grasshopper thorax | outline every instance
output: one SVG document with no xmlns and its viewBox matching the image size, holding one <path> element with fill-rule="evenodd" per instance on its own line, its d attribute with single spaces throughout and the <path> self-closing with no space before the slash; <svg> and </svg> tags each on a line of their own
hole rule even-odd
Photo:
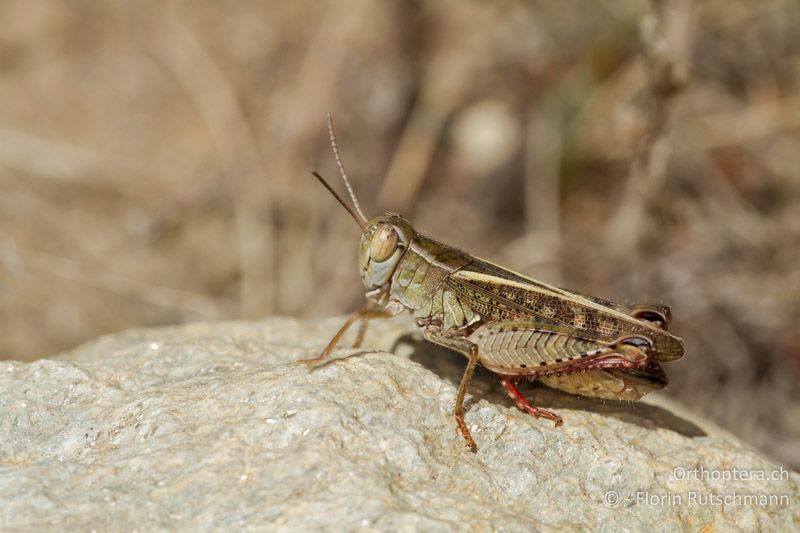
<svg viewBox="0 0 800 533">
<path fill-rule="evenodd" d="M 366 226 L 362 233 L 359 248 L 359 270 L 366 289 L 370 291 L 386 286 L 413 238 L 415 233 L 413 228 L 409 222 L 399 215 L 392 213 L 386 213 L 367 222 Z"/>
</svg>

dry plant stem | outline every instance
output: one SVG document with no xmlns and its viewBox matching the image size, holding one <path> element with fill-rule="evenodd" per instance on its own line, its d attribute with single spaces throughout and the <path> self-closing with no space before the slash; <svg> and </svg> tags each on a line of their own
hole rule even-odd
<svg viewBox="0 0 800 533">
<path fill-rule="evenodd" d="M 426 176 L 443 128 L 451 110 L 434 108 L 422 104 L 415 107 L 403 132 L 378 196 L 378 205 L 389 206 L 401 212 L 407 211 L 417 196 Z"/>
<path fill-rule="evenodd" d="M 692 0 L 653 0 L 653 12 L 644 19 L 642 25 L 643 58 L 648 80 L 646 105 L 649 119 L 632 161 L 623 197 L 616 212 L 609 221 L 607 231 L 609 242 L 618 252 L 636 250 L 641 239 L 648 205 L 660 188 L 666 176 L 666 170 L 671 148 L 672 126 L 671 111 L 675 96 L 682 90 L 688 80 L 688 47 L 692 8 Z"/>
<path fill-rule="evenodd" d="M 692 118 L 686 118 L 677 126 L 676 137 L 682 141 L 681 145 L 676 147 L 681 153 L 692 152 L 705 152 L 720 148 L 736 146 L 782 134 L 800 127 L 800 95 L 795 94 L 784 99 L 775 101 L 758 102 L 744 109 L 738 109 L 733 112 L 729 111 L 703 114 Z"/>
<path fill-rule="evenodd" d="M 561 279 L 561 270 L 557 260 L 561 246 L 560 209 L 560 186 L 559 165 L 563 149 L 560 115 L 561 107 L 558 98 L 553 95 L 548 95 L 529 113 L 525 157 L 525 204 L 526 234 L 523 238 L 525 242 L 536 241 L 539 257 L 535 258 L 530 252 L 523 254 L 508 247 L 503 251 L 508 254 L 510 261 L 514 257 L 528 257 L 527 265 L 513 265 L 524 272 L 535 265 L 541 277 L 557 282 Z"/>
<path fill-rule="evenodd" d="M 141 198 L 149 198 L 150 191 L 138 180 L 131 178 L 142 175 L 154 175 L 161 178 L 178 174 L 188 178 L 189 174 L 186 169 L 161 163 L 146 162 L 118 153 L 109 153 L 97 150 L 91 147 L 44 137 L 31 132 L 4 127 L 0 127 L 0 164 L 23 172 L 34 178 L 52 181 L 57 184 L 105 189 L 119 195 L 131 197 L 131 201 Z"/>
<path fill-rule="evenodd" d="M 271 162 L 269 179 L 275 192 L 277 217 L 270 221 L 275 225 L 276 247 L 282 251 L 276 258 L 275 282 L 276 286 L 276 308 L 284 315 L 315 314 L 309 307 L 325 301 L 342 301 L 346 293 L 340 284 L 307 283 L 308 278 L 313 276 L 319 257 L 328 257 L 330 253 L 320 249 L 322 239 L 316 222 L 319 214 L 316 203 L 307 201 L 314 184 L 303 178 L 314 155 L 312 139 L 317 138 L 320 117 L 327 111 L 340 109 L 335 91 L 330 88 L 339 86 L 337 78 L 348 53 L 346 48 L 330 45 L 335 42 L 346 41 L 362 27 L 362 21 L 366 15 L 364 10 L 349 9 L 343 4 L 334 2 L 318 5 L 316 23 L 309 19 L 304 24 L 305 48 L 286 81 L 292 88 L 289 94 L 276 93 L 269 96 L 273 110 L 273 120 L 281 124 L 277 139 L 270 138 L 263 147 Z M 326 263 L 324 271 L 332 275 L 331 266 Z"/>
<path fill-rule="evenodd" d="M 240 317 L 252 317 L 275 311 L 276 295 L 275 273 L 276 259 L 274 252 L 276 239 L 271 226 L 263 224 L 262 215 L 271 203 L 267 183 L 264 179 L 264 167 L 258 145 L 241 105 L 236 89 L 208 51 L 200 38 L 174 14 L 170 12 L 165 16 L 145 21 L 155 27 L 155 37 L 146 45 L 153 48 L 157 56 L 181 84 L 206 124 L 218 152 L 235 200 L 234 210 L 241 277 L 239 289 Z"/>
<path fill-rule="evenodd" d="M 412 110 L 393 156 L 378 196 L 378 206 L 391 206 L 393 211 L 405 212 L 411 207 L 425 180 L 436 150 L 447 122 L 460 99 L 463 88 L 469 86 L 469 73 L 472 66 L 470 60 L 460 61 L 443 60 L 431 63 L 429 74 L 423 77 L 419 99 Z"/>
<path fill-rule="evenodd" d="M 90 268 L 78 261 L 33 249 L 23 249 L 22 257 L 26 263 L 35 269 L 96 289 L 137 300 L 147 304 L 184 313 L 188 318 L 210 320 L 218 319 L 225 313 L 214 300 L 201 294 L 155 285 L 102 269 L 96 269 L 91 276 L 85 274 Z"/>
<path fill-rule="evenodd" d="M 560 232 L 559 165 L 563 150 L 560 114 L 561 106 L 557 98 L 552 95 L 531 110 L 528 120 L 526 156 L 525 165 L 525 212 L 527 231 L 551 234 L 558 236 Z"/>
</svg>

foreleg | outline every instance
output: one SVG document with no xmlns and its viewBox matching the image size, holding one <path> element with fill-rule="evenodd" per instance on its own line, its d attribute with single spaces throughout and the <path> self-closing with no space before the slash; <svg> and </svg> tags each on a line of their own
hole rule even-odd
<svg viewBox="0 0 800 533">
<path fill-rule="evenodd" d="M 352 314 L 346 321 L 340 329 L 327 345 L 320 355 L 314 358 L 299 361 L 296 363 L 304 364 L 313 367 L 321 365 L 333 351 L 352 324 L 359 320 L 363 320 L 365 324 L 369 320 L 375 318 L 388 318 L 393 316 L 392 311 L 385 309 L 363 309 Z M 363 332 L 360 331 L 359 336 L 356 340 L 359 346 L 363 338 Z"/>
</svg>

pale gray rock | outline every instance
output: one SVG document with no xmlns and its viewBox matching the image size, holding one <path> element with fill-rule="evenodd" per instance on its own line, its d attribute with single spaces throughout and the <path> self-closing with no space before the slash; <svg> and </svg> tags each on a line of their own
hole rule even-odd
<svg viewBox="0 0 800 533">
<path fill-rule="evenodd" d="M 0 362 L 0 528 L 111 530 L 197 529 L 309 530 L 472 530 L 609 531 L 790 530 L 800 528 L 800 475 L 786 470 L 663 398 L 632 404 L 580 399 L 533 386 L 522 389 L 539 403 L 561 413 L 566 424 L 560 428 L 517 411 L 487 371 L 476 375 L 466 417 L 480 450 L 469 453 L 451 418 L 456 382 L 466 362 L 463 358 L 402 335 L 407 324 L 401 320 L 374 322 L 366 341 L 367 352 L 339 349 L 336 361 L 313 370 L 290 363 L 316 355 L 340 324 L 340 319 L 311 322 L 277 318 L 258 323 L 200 324 L 162 329 L 132 331 L 102 338 L 55 358 L 28 363 Z M 745 470 L 755 477 L 776 473 L 779 479 L 714 480 L 717 475 L 742 476 Z M 771 496 L 773 501 L 752 501 L 752 496 Z"/>
</svg>

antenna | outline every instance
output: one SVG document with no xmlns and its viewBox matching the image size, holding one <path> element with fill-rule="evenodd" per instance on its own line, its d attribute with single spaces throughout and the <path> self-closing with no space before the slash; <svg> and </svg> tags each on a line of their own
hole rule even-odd
<svg viewBox="0 0 800 533">
<path fill-rule="evenodd" d="M 335 198 L 348 212 L 363 231 L 366 227 L 366 224 L 359 219 L 354 212 L 333 189 L 321 175 L 315 171 L 312 171 L 312 173 Z"/>
<path fill-rule="evenodd" d="M 348 179 L 342 162 L 339 153 L 335 137 L 332 116 L 329 112 L 327 118 L 328 127 L 331 146 L 341 175 L 356 209 L 362 221 L 365 223 L 369 220 L 364 215 L 361 209 L 352 187 Z M 332 192 L 329 185 L 323 181 L 323 184 Z M 344 205 L 341 199 L 334 193 L 337 198 Z M 363 229 L 365 225 L 359 222 L 359 224 Z M 322 179 L 318 174 L 314 174 L 319 178 Z M 349 208 L 347 209 L 353 214 Z"/>
</svg>

